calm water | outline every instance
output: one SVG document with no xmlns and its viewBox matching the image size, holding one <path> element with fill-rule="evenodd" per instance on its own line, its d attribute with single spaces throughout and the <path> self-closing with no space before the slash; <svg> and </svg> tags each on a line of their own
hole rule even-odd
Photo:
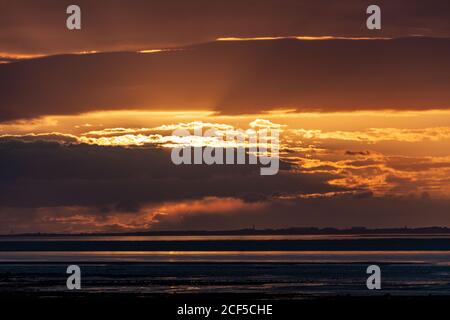
<svg viewBox="0 0 450 320">
<path fill-rule="evenodd" d="M 342 295 L 380 295 L 388 293 L 395 295 L 450 295 L 450 239 L 446 236 L 405 236 L 385 235 L 381 236 L 272 236 L 168 237 L 91 237 L 1 238 L 0 243 L 0 292 L 44 292 L 56 294 L 65 291 L 66 271 L 67 264 L 78 264 L 82 267 L 83 292 L 104 293 L 193 293 L 224 292 L 269 294 L 273 298 L 284 295 L 296 297 Z M 375 263 L 382 267 L 382 291 L 368 291 L 365 286 L 367 265 Z"/>
</svg>

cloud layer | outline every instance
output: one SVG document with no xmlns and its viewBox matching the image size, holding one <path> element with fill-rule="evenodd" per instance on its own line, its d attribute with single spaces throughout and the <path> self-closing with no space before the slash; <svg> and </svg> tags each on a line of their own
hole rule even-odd
<svg viewBox="0 0 450 320">
<path fill-rule="evenodd" d="M 304 111 L 318 110 L 327 112 L 389 109 L 404 110 L 450 109 L 450 59 L 450 39 L 407 38 L 394 40 L 331 40 L 317 41 L 295 40 L 241 41 L 223 41 L 188 47 L 182 50 L 146 54 L 134 53 L 107 53 L 103 54 L 58 56 L 0 65 L 0 121 L 29 118 L 52 114 L 75 114 L 87 111 L 129 109 L 160 110 L 212 110 L 226 114 L 258 113 L 279 108 L 288 108 Z"/>
<path fill-rule="evenodd" d="M 52 0 L 14 0 L 0 3 L 0 41 L 4 54 L 41 54 L 92 51 L 136 50 L 183 46 L 189 44 L 212 41 L 220 37 L 250 37 L 306 35 L 311 36 L 335 35 L 340 36 L 374 36 L 399 37 L 417 35 L 446 37 L 450 36 L 450 10 L 448 0 L 379 0 L 375 3 L 382 8 L 382 31 L 371 31 L 366 28 L 366 8 L 373 3 L 365 0 L 349 0 L 333 3 L 326 0 L 249 0 L 245 1 L 193 0 L 188 1 L 180 0 L 102 0 L 96 1 L 80 0 L 76 2 L 82 9 L 82 30 L 78 32 L 69 32 L 65 26 L 67 2 Z"/>
</svg>

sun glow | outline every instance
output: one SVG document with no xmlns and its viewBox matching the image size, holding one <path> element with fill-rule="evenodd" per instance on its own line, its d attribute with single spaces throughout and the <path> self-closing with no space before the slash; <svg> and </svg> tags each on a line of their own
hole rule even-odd
<svg viewBox="0 0 450 320">
<path fill-rule="evenodd" d="M 389 40 L 393 38 L 385 37 L 353 37 L 331 36 L 266 36 L 264 37 L 221 37 L 216 39 L 216 41 L 257 41 L 278 40 L 287 39 L 306 40 L 310 41 L 331 40 Z"/>
</svg>

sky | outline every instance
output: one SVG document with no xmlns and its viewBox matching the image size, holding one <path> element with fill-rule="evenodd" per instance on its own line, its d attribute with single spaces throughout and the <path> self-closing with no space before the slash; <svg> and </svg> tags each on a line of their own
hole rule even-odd
<svg viewBox="0 0 450 320">
<path fill-rule="evenodd" d="M 373 2 L 356 0 L 342 2 L 294 0 L 232 1 L 175 0 L 163 1 L 76 1 L 82 11 L 82 29 L 70 31 L 65 26 L 67 1 L 0 1 L 0 233 L 52 232 L 57 233 L 97 232 L 122 232 L 154 230 L 216 230 L 250 228 L 328 227 L 343 228 L 361 226 L 373 228 L 396 227 L 450 226 L 450 3 L 446 1 L 377 1 L 382 13 L 382 30 L 366 29 L 366 8 Z M 171 160 L 171 149 L 178 146 L 222 146 L 218 141 L 204 137 L 189 137 L 182 139 L 173 132 L 178 129 L 204 131 L 211 129 L 219 134 L 239 130 L 275 130 L 280 136 L 279 173 L 262 177 L 258 165 L 175 165 Z"/>
</svg>

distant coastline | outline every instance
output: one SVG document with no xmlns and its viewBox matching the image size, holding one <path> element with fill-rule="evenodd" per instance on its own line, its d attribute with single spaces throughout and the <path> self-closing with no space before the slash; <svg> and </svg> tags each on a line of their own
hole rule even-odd
<svg viewBox="0 0 450 320">
<path fill-rule="evenodd" d="M 0 238 L 9 237 L 42 237 L 81 236 L 99 237 L 122 236 L 228 236 L 244 236 L 283 235 L 393 235 L 450 235 L 450 227 L 432 227 L 410 228 L 406 227 L 402 228 L 375 228 L 355 227 L 343 229 L 335 228 L 330 228 L 300 227 L 277 229 L 257 229 L 253 228 L 230 230 L 191 230 L 183 231 L 179 230 L 169 231 L 152 231 L 130 232 L 89 233 L 41 233 L 1 234 Z"/>
</svg>

